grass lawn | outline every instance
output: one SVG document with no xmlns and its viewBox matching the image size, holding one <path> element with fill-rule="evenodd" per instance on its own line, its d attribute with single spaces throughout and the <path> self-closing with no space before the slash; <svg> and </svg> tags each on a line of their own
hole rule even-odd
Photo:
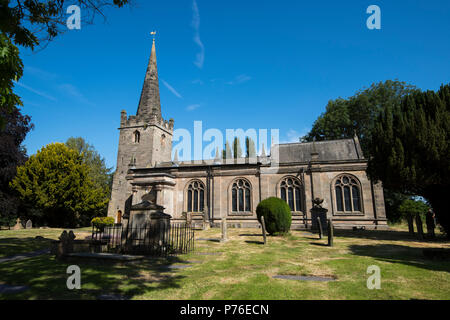
<svg viewBox="0 0 450 320">
<path fill-rule="evenodd" d="M 396 226 L 390 231 L 336 231 L 335 246 L 331 248 L 326 246 L 326 237 L 322 240 L 306 231 L 292 231 L 290 235 L 282 237 L 268 237 L 268 245 L 264 245 L 258 229 L 228 229 L 229 241 L 225 243 L 211 240 L 197 240 L 195 252 L 169 259 L 149 259 L 139 263 L 125 266 L 99 265 L 80 263 L 82 290 L 68 290 L 66 286 L 68 263 L 57 262 L 50 254 L 19 261 L 0 263 L 0 284 L 29 286 L 29 290 L 16 294 L 2 294 L 0 299 L 94 299 L 102 294 L 117 294 L 133 299 L 353 299 L 450 299 L 450 261 L 426 260 L 422 254 L 422 248 L 450 248 L 450 242 L 440 239 L 434 242 L 416 240 L 408 235 L 403 226 Z M 26 252 L 47 245 L 50 239 L 56 239 L 61 232 L 60 228 L 37 230 L 0 231 L 0 255 L 10 255 L 16 249 Z M 372 264 L 381 268 L 381 290 L 370 290 L 366 288 L 367 268 Z M 330 282 L 298 281 L 273 279 L 273 275 L 300 275 L 333 277 L 337 280 Z M 204 231 L 196 231 L 196 238 L 220 239 L 220 229 L 211 229 Z M 167 271 L 160 266 L 188 264 L 190 268 Z M 33 240 L 37 234 L 45 238 L 42 243 Z M 215 255 L 198 255 L 205 252 L 220 253 Z M 79 239 L 84 233 L 78 233 Z"/>
<path fill-rule="evenodd" d="M 21 230 L 0 230 L 0 258 L 4 258 L 9 256 L 40 250 L 50 247 L 50 242 L 58 239 L 64 229 L 25 229 Z M 84 232 L 90 232 L 92 228 L 82 228 L 80 229 L 73 229 L 78 238 L 83 237 Z M 36 239 L 37 236 L 43 237 Z"/>
</svg>

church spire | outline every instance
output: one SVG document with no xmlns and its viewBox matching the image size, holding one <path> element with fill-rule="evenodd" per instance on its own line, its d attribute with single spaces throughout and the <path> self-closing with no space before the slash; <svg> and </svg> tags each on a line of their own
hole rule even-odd
<svg viewBox="0 0 450 320">
<path fill-rule="evenodd" d="M 142 116 L 146 118 L 155 115 L 159 119 L 161 119 L 161 110 L 160 99 L 159 86 L 157 66 L 156 54 L 155 41 L 154 37 L 152 47 L 151 54 L 142 90 L 139 104 L 137 112 L 137 116 Z M 154 35 L 155 31 L 150 34 Z"/>
</svg>

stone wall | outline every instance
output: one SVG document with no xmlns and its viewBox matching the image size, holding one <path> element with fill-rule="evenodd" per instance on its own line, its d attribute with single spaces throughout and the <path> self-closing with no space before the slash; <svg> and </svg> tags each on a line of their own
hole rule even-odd
<svg viewBox="0 0 450 320">
<path fill-rule="evenodd" d="M 259 202 L 269 197 L 280 197 L 280 183 L 282 179 L 289 176 L 297 178 L 302 182 L 304 189 L 302 212 L 293 214 L 293 228 L 300 228 L 311 227 L 311 218 L 312 200 L 317 197 L 324 198 L 323 206 L 328 209 L 328 218 L 333 218 L 337 228 L 344 227 L 363 226 L 367 228 L 386 227 L 383 193 L 380 183 L 372 186 L 365 173 L 366 161 L 359 161 L 340 163 L 322 163 L 315 167 L 308 164 L 289 165 L 273 168 L 268 165 L 254 164 L 205 166 L 200 165 L 191 167 L 173 167 L 160 170 L 160 174 L 168 171 L 173 178 L 173 185 L 164 189 L 162 193 L 164 205 L 167 209 L 166 213 L 171 214 L 175 221 L 181 221 L 183 212 L 187 211 L 187 186 L 194 180 L 199 180 L 204 184 L 206 190 L 209 182 L 210 193 L 209 203 L 205 192 L 205 204 L 208 208 L 211 223 L 219 225 L 222 218 L 226 216 L 229 226 L 259 227 L 256 217 L 256 208 Z M 361 183 L 361 195 L 362 213 L 342 215 L 336 212 L 332 183 L 337 177 L 344 173 L 353 176 Z M 238 178 L 246 179 L 251 185 L 252 189 L 251 212 L 244 214 L 236 214 L 231 212 L 231 188 L 233 181 Z M 136 170 L 135 174 L 140 176 L 133 182 L 143 185 L 146 175 L 151 176 L 155 179 L 159 175 L 153 170 Z M 132 174 L 129 179 L 134 179 Z"/>
</svg>

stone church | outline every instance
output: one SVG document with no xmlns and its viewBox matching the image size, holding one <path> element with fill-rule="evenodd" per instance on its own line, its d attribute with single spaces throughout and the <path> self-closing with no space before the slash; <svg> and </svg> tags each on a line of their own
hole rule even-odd
<svg viewBox="0 0 450 320">
<path fill-rule="evenodd" d="M 231 227 L 258 227 L 256 208 L 259 202 L 269 197 L 280 197 L 288 203 L 292 212 L 292 229 L 302 229 L 312 227 L 311 211 L 314 199 L 323 198 L 323 206 L 338 228 L 364 227 L 368 229 L 387 228 L 382 185 L 371 183 L 366 174 L 367 161 L 364 157 L 357 137 L 350 139 L 304 143 L 277 144 L 272 146 L 268 156 L 264 151 L 252 161 L 245 159 L 222 160 L 217 154 L 216 159 L 191 162 L 179 162 L 176 158 L 172 160 L 172 139 L 175 121 L 162 118 L 155 44 L 154 40 L 136 115 L 127 116 L 126 110 L 121 112 L 117 165 L 113 180 L 112 194 L 108 210 L 108 216 L 114 217 L 118 223 L 130 218 L 130 209 L 146 200 L 163 207 L 165 213 L 171 215 L 172 221 L 181 222 L 188 216 L 201 221 L 208 221 L 213 227 L 218 225 L 224 216 Z"/>
</svg>

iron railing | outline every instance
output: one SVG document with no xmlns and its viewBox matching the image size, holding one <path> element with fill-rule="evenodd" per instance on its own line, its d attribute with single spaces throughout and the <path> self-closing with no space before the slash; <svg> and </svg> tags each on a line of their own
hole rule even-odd
<svg viewBox="0 0 450 320">
<path fill-rule="evenodd" d="M 103 246 L 103 252 L 149 255 L 156 256 L 162 256 L 184 254 L 194 250 L 194 230 L 190 224 L 182 223 L 162 223 L 158 224 L 154 224 L 143 227 L 129 227 L 118 224 L 112 226 L 106 227 L 102 230 L 93 227 L 92 232 L 92 239 L 93 243 Z"/>
</svg>

